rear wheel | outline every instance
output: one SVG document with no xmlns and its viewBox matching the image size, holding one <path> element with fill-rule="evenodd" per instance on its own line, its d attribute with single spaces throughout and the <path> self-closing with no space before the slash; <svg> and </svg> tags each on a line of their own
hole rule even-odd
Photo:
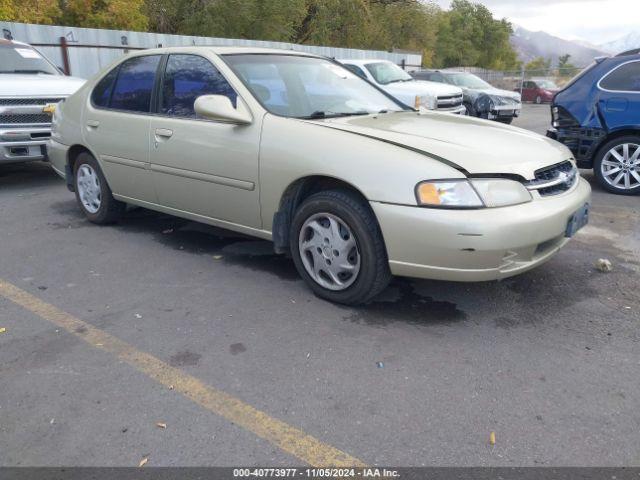
<svg viewBox="0 0 640 480">
<path fill-rule="evenodd" d="M 613 140 L 605 144 L 599 151 L 594 162 L 594 173 L 599 182 L 607 191 L 618 194 L 629 195 L 640 194 L 640 136 L 625 136 Z"/>
<path fill-rule="evenodd" d="M 122 214 L 126 208 L 126 204 L 115 200 L 98 163 L 93 156 L 88 153 L 84 152 L 77 157 L 74 167 L 74 184 L 77 202 L 87 218 L 92 222 L 98 224 L 106 224 L 115 222 Z"/>
<path fill-rule="evenodd" d="M 367 302 L 387 286 L 391 278 L 385 247 L 379 227 L 369 205 L 355 194 L 347 190 L 329 190 L 312 195 L 303 202 L 295 213 L 290 232 L 290 243 L 294 262 L 299 273 L 317 296 L 333 302 L 345 304 L 359 304 Z"/>
</svg>

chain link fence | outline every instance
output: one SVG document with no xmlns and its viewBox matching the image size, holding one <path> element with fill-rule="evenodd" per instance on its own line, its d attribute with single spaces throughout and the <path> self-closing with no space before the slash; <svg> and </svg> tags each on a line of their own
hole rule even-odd
<svg viewBox="0 0 640 480">
<path fill-rule="evenodd" d="M 530 70 L 525 69 L 510 71 L 497 71 L 474 67 L 447 68 L 448 71 L 462 71 L 472 73 L 476 75 L 497 88 L 522 92 L 522 90 L 528 86 L 528 82 L 541 82 L 545 85 L 547 89 L 560 89 L 565 85 L 576 75 L 583 70 L 583 67 L 555 68 L 549 68 Z"/>
</svg>

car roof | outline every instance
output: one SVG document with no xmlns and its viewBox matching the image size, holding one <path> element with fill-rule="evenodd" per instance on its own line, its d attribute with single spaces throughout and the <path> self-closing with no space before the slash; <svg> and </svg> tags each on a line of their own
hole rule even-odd
<svg viewBox="0 0 640 480">
<path fill-rule="evenodd" d="M 283 55 L 302 56 L 320 58 L 327 58 L 322 56 L 290 49 L 268 48 L 233 46 L 219 46 L 211 45 L 199 46 L 194 46 L 164 47 L 137 51 L 136 54 L 159 54 L 172 53 L 184 51 L 208 51 L 218 55 L 249 54 L 276 54 Z"/>
</svg>

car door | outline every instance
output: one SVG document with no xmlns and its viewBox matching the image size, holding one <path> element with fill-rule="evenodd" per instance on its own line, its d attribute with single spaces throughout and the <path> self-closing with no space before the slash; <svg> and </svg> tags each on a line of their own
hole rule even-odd
<svg viewBox="0 0 640 480">
<path fill-rule="evenodd" d="M 151 103 L 157 70 L 160 64 L 161 55 L 137 56 L 127 60 L 111 71 L 100 80 L 93 91 L 83 119 L 84 125 L 84 136 L 86 143 L 97 156 L 106 178 L 114 194 L 142 201 L 155 203 L 156 199 L 155 191 L 149 170 L 149 132 Z"/>
<path fill-rule="evenodd" d="M 171 54 L 165 58 L 164 74 L 160 77 L 157 111 L 150 123 L 149 134 L 151 145 L 150 166 L 159 204 L 179 211 L 250 227 L 257 228 L 261 227 L 258 184 L 258 159 L 261 124 L 261 118 L 256 118 L 250 125 L 239 125 L 227 122 L 207 120 L 198 117 L 194 110 L 194 102 L 199 96 L 211 94 L 228 96 L 234 106 L 242 100 L 224 77 L 208 58 L 194 54 Z"/>
<path fill-rule="evenodd" d="M 640 61 L 630 61 L 620 65 L 608 73 L 598 82 L 599 94 L 598 108 L 601 113 L 601 118 L 605 121 L 607 130 L 615 130 L 631 126 L 640 128 Z"/>
</svg>

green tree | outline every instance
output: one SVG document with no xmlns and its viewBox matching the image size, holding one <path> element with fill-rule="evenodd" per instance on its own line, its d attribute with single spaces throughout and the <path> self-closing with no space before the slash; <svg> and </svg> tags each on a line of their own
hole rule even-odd
<svg viewBox="0 0 640 480">
<path fill-rule="evenodd" d="M 543 57 L 537 57 L 525 65 L 525 71 L 532 75 L 546 75 L 546 74 L 550 68 L 551 64 L 551 59 L 546 59 Z"/>
<path fill-rule="evenodd" d="M 570 60 L 571 54 L 566 54 L 559 57 L 558 62 L 558 72 L 560 76 L 571 77 L 577 74 L 579 70 L 576 66 L 571 63 Z"/>
<path fill-rule="evenodd" d="M 54 0 L 0 0 L 0 20 L 28 23 L 45 24 L 57 24 L 61 14 L 60 5 Z"/>
<path fill-rule="evenodd" d="M 145 8 L 144 0 L 61 0 L 62 11 L 61 22 L 66 25 L 94 28 L 119 29 L 127 30 L 146 31 L 148 27 L 148 19 L 144 12 Z"/>
<path fill-rule="evenodd" d="M 512 25 L 504 19 L 496 20 L 485 6 L 473 3 L 467 0 L 453 0 L 449 11 L 444 11 L 440 14 L 434 62 L 437 66 L 445 67 L 456 66 L 477 66 L 490 69 L 509 69 L 517 67 L 518 63 L 517 56 L 510 43 L 510 36 L 512 32 Z"/>
</svg>

